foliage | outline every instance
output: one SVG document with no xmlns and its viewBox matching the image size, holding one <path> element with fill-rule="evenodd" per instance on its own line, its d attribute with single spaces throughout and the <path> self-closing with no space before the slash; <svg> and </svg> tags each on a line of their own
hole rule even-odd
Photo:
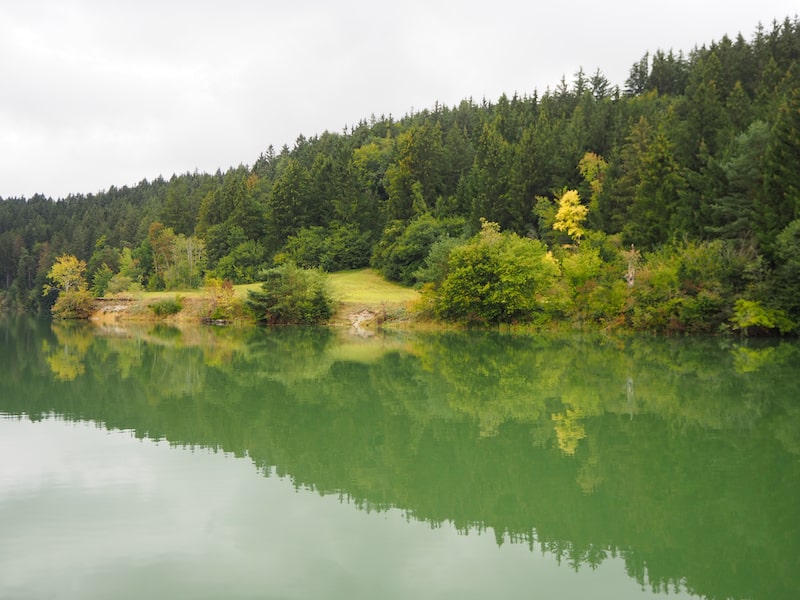
<svg viewBox="0 0 800 600">
<path fill-rule="evenodd" d="M 176 314 L 182 310 L 183 306 L 182 299 L 178 296 L 161 299 L 149 304 L 148 307 L 157 317 L 164 317 Z"/>
<path fill-rule="evenodd" d="M 115 274 L 109 281 L 105 291 L 109 294 L 120 294 L 129 291 L 134 291 L 141 287 L 138 283 L 133 281 L 129 276 L 120 273 Z"/>
<path fill-rule="evenodd" d="M 789 314 L 793 320 L 800 323 L 800 219 L 796 219 L 789 224 L 777 237 L 775 245 L 775 253 L 779 261 L 775 270 L 774 289 L 772 296 L 776 299 L 778 306 Z"/>
<path fill-rule="evenodd" d="M 248 240 L 238 244 L 218 261 L 215 268 L 211 272 L 218 278 L 229 280 L 237 284 L 257 282 L 259 274 L 268 265 L 268 259 L 264 248 L 258 241 Z"/>
<path fill-rule="evenodd" d="M 267 271 L 260 291 L 249 290 L 246 304 L 257 320 L 271 325 L 286 324 L 309 325 L 325 322 L 333 315 L 335 302 L 329 290 L 326 276 L 318 270 L 301 268 L 288 262 Z"/>
<path fill-rule="evenodd" d="M 92 281 L 91 293 L 98 298 L 104 296 L 114 275 L 114 274 L 110 267 L 104 262 L 101 267 L 95 271 Z"/>
<path fill-rule="evenodd" d="M 734 308 L 734 313 L 730 320 L 734 330 L 739 331 L 744 335 L 748 335 L 754 332 L 767 332 L 775 330 L 783 334 L 793 329 L 794 325 L 783 311 L 763 306 L 760 302 L 743 299 L 736 300 Z"/>
<path fill-rule="evenodd" d="M 632 323 L 635 328 L 654 332 L 671 331 L 678 331 L 683 329 L 680 317 L 684 297 L 682 293 L 679 272 L 681 257 L 674 247 L 664 247 L 659 250 L 648 254 L 644 265 L 637 270 L 633 294 L 635 303 L 632 313 Z"/>
<path fill-rule="evenodd" d="M 171 262 L 174 257 L 173 248 L 173 244 L 175 237 L 174 231 L 158 222 L 154 222 L 149 225 L 147 239 L 151 253 L 154 276 L 150 280 L 149 289 L 154 290 L 163 289 L 165 286 L 165 273 L 169 267 Z"/>
<path fill-rule="evenodd" d="M 584 236 L 585 231 L 582 225 L 588 213 L 588 208 L 581 204 L 581 200 L 579 194 L 576 190 L 567 190 L 561 196 L 558 201 L 558 207 L 553 225 L 554 229 L 565 232 L 575 240 L 578 241 Z"/>
<path fill-rule="evenodd" d="M 800 173 L 796 167 L 800 162 L 800 87 L 797 82 L 800 77 L 800 67 L 796 62 L 787 74 L 787 78 L 791 83 L 791 87 L 778 108 L 764 158 L 764 184 L 767 201 L 764 208 L 764 219 L 767 235 L 776 235 L 792 221 L 800 218 Z"/>
<path fill-rule="evenodd" d="M 563 276 L 569 284 L 572 289 L 576 290 L 584 286 L 591 281 L 595 281 L 600 277 L 604 264 L 600 257 L 599 250 L 595 248 L 590 248 L 582 251 L 567 254 L 561 261 L 561 267 Z"/>
<path fill-rule="evenodd" d="M 95 243 L 94 250 L 87 264 L 87 278 L 92 281 L 94 287 L 96 276 L 100 270 L 113 272 L 119 269 L 121 256 L 119 249 L 110 246 L 105 235 L 102 235 Z M 108 274 L 103 274 L 100 279 L 109 278 Z M 102 289 L 102 282 L 100 286 Z"/>
<path fill-rule="evenodd" d="M 229 280 L 223 280 L 216 278 L 206 278 L 205 287 L 213 299 L 213 307 L 209 318 L 213 320 L 229 320 L 239 315 L 243 307 L 243 303 L 236 295 L 232 282 Z"/>
<path fill-rule="evenodd" d="M 450 253 L 448 264 L 448 273 L 438 290 L 435 305 L 436 314 L 446 320 L 477 324 L 488 324 L 532 321 L 544 312 L 546 305 L 545 295 L 558 273 L 558 266 L 542 244 L 535 240 L 521 238 L 513 233 L 500 233 L 498 224 L 484 221 L 481 232 L 465 244 L 454 248 Z"/>
<path fill-rule="evenodd" d="M 445 236 L 432 244 L 429 251 L 422 264 L 413 275 L 418 284 L 429 284 L 440 285 L 448 273 L 450 252 L 455 248 L 465 243 L 464 239 Z"/>
<path fill-rule="evenodd" d="M 633 295 L 632 325 L 639 329 L 661 332 L 675 332 L 708 333 L 717 332 L 730 317 L 735 301 L 748 291 L 748 273 L 758 269 L 757 264 L 752 264 L 746 254 L 742 254 L 728 243 L 717 240 L 710 242 L 686 242 L 669 245 L 646 255 L 644 263 L 637 271 Z"/>
<path fill-rule="evenodd" d="M 68 293 L 72 291 L 85 289 L 87 284 L 84 274 L 86 270 L 86 262 L 77 259 L 75 256 L 66 254 L 58 257 L 47 273 L 47 278 L 52 281 L 54 285 L 46 284 L 43 289 L 45 295 L 54 289 L 60 292 Z"/>
<path fill-rule="evenodd" d="M 750 237 L 766 238 L 764 208 L 768 204 L 765 196 L 763 159 L 770 136 L 769 125 L 762 121 L 753 121 L 746 130 L 735 138 L 721 159 L 714 179 L 718 180 L 719 192 L 710 200 L 710 212 L 711 222 L 707 227 L 708 231 L 714 235 L 724 239 L 744 239 Z"/>
<path fill-rule="evenodd" d="M 133 253 L 130 248 L 124 248 L 120 254 L 119 261 L 119 270 L 109 279 L 105 292 L 111 294 L 118 294 L 130 291 L 137 291 L 141 289 L 141 282 L 144 276 L 143 270 L 139 259 L 134 257 Z"/>
<path fill-rule="evenodd" d="M 597 209 L 599 203 L 599 199 L 603 189 L 603 184 L 608 168 L 608 163 L 600 156 L 590 151 L 585 153 L 578 165 L 578 169 L 582 176 L 588 183 L 591 190 L 590 203 L 590 207 Z"/>
<path fill-rule="evenodd" d="M 188 237 L 180 234 L 171 239 L 171 258 L 163 272 L 163 277 L 166 289 L 194 289 L 201 285 L 206 262 L 205 247 L 203 241 L 193 237 Z"/>
<path fill-rule="evenodd" d="M 447 237 L 458 237 L 464 232 L 465 222 L 462 218 L 447 218 L 437 219 L 428 213 L 410 221 L 407 225 L 400 221 L 393 221 L 386 228 L 381 239 L 376 246 L 372 259 L 372 266 L 381 272 L 387 279 L 411 286 L 417 282 L 416 276 L 418 269 L 422 266 L 432 247 L 437 241 Z"/>
<path fill-rule="evenodd" d="M 294 235 L 289 237 L 280 256 L 284 256 L 299 266 L 305 268 L 319 268 L 327 272 L 361 268 L 368 265 L 371 251 L 371 233 L 359 231 L 356 226 L 335 223 L 328 227 L 315 226 L 303 228 Z"/>
<path fill-rule="evenodd" d="M 85 288 L 74 288 L 67 291 L 62 291 L 58 296 L 52 308 L 52 313 L 54 317 L 65 319 L 85 319 L 89 317 L 93 311 L 94 301 L 94 297 L 90 291 Z"/>
<path fill-rule="evenodd" d="M 86 263 L 71 255 L 61 255 L 56 260 L 47 273 L 47 277 L 54 285 L 47 284 L 43 285 L 43 294 L 47 295 L 54 290 L 58 292 L 58 296 L 52 307 L 53 316 L 65 319 L 81 319 L 88 318 L 92 311 L 94 298 L 87 288 L 87 283 L 84 276 L 86 268 Z"/>
</svg>

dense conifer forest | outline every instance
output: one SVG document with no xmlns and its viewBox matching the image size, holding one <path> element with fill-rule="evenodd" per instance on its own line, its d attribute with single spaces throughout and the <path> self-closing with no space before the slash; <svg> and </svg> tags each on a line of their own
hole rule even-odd
<svg viewBox="0 0 800 600">
<path fill-rule="evenodd" d="M 183 289 L 201 286 L 208 277 L 240 283 L 262 280 L 269 268 L 288 263 L 330 271 L 372 266 L 389 279 L 424 290 L 425 311 L 437 319 L 476 324 L 562 320 L 664 332 L 797 332 L 800 321 L 800 25 L 796 17 L 759 28 L 748 39 L 741 34 L 697 47 L 687 55 L 658 49 L 634 62 L 623 88 L 608 81 L 601 71 L 564 77 L 555 89 L 489 100 L 464 99 L 456 106 L 438 105 L 397 118 L 374 115 L 342 131 L 297 138 L 293 148 L 268 146 L 252 164 L 210 174 L 194 172 L 61 199 L 42 197 L 0 199 L 0 292 L 5 306 L 47 311 L 56 294 L 42 292 L 56 258 L 71 255 L 84 262 L 91 293 L 102 295 L 134 289 Z"/>
</svg>

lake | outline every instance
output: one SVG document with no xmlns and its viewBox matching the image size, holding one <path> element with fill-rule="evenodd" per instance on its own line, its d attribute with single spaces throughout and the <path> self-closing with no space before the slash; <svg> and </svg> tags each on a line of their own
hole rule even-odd
<svg viewBox="0 0 800 600">
<path fill-rule="evenodd" d="M 800 350 L 798 342 L 702 338 L 607 337 L 583 334 L 552 336 L 490 332 L 393 333 L 366 338 L 328 329 L 94 328 L 84 324 L 6 318 L 0 328 L 0 599 L 182 598 L 630 598 L 787 599 L 800 597 Z"/>
</svg>

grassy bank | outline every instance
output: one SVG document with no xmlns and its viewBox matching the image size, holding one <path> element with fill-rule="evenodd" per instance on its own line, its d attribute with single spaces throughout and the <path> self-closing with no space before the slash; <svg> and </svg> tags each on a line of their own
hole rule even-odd
<svg viewBox="0 0 800 600">
<path fill-rule="evenodd" d="M 332 320 L 334 325 L 351 325 L 358 314 L 365 321 L 407 320 L 411 308 L 420 298 L 419 292 L 387 281 L 371 268 L 329 274 L 329 281 L 333 295 L 337 303 L 337 310 Z M 129 294 L 124 297 L 104 299 L 98 302 L 98 309 L 93 317 L 94 321 L 154 321 L 199 322 L 210 314 L 214 305 L 214 299 L 210 290 L 197 290 L 145 292 Z M 164 317 L 156 316 L 150 306 L 178 299 L 181 305 L 181 311 Z M 234 286 L 234 297 L 242 303 L 247 297 L 248 291 L 261 289 L 261 283 Z"/>
<path fill-rule="evenodd" d="M 420 299 L 420 294 L 415 290 L 388 281 L 372 269 L 360 269 L 362 270 L 340 272 L 331 274 L 329 280 L 338 308 L 332 320 L 333 324 L 352 324 L 360 319 L 370 321 L 376 320 L 381 323 L 387 321 L 409 321 L 412 306 Z"/>
</svg>

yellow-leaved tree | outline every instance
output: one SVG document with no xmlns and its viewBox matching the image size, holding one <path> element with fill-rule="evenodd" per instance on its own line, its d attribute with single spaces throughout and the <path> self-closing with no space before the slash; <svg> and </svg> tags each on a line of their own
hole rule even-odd
<svg viewBox="0 0 800 600">
<path fill-rule="evenodd" d="M 583 237 L 585 230 L 582 225 L 588 213 L 588 209 L 585 205 L 581 204 L 580 196 L 577 190 L 566 190 L 559 199 L 559 204 L 553 225 L 554 229 L 565 232 L 577 242 Z"/>
<path fill-rule="evenodd" d="M 52 308 L 53 315 L 62 318 L 86 318 L 90 315 L 93 304 L 93 297 L 89 291 L 85 277 L 86 263 L 72 255 L 64 254 L 57 258 L 46 275 L 52 284 L 45 284 L 43 288 L 43 295 L 47 295 L 54 291 L 58 291 L 58 297 Z"/>
</svg>

